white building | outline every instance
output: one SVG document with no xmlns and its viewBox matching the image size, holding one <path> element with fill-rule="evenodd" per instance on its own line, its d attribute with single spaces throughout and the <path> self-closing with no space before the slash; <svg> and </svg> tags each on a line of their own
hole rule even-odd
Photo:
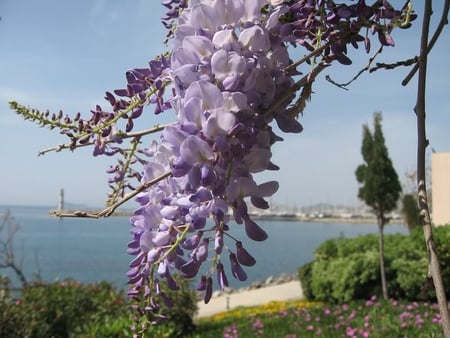
<svg viewBox="0 0 450 338">
<path fill-rule="evenodd" d="M 435 226 L 450 224 L 450 153 L 433 153 L 431 161 L 432 177 L 432 221 Z"/>
</svg>

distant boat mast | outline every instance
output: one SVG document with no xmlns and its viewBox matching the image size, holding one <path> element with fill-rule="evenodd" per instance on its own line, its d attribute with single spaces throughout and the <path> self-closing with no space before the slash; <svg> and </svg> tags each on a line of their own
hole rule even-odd
<svg viewBox="0 0 450 338">
<path fill-rule="evenodd" d="M 61 187 L 59 196 L 58 209 L 56 210 L 60 211 L 63 211 L 64 209 L 64 189 L 63 190 Z"/>
</svg>

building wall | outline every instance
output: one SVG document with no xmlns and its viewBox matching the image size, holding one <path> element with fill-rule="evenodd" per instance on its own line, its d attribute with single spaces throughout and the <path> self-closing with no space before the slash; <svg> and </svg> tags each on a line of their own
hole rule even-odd
<svg viewBox="0 0 450 338">
<path fill-rule="evenodd" d="M 432 220 L 433 224 L 438 225 L 450 224 L 450 153 L 433 153 L 431 166 L 432 170 Z"/>
</svg>

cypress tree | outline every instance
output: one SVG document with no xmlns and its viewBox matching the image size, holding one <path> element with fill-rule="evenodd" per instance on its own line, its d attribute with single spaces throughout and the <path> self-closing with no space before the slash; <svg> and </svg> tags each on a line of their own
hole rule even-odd
<svg viewBox="0 0 450 338">
<path fill-rule="evenodd" d="M 393 166 L 386 147 L 381 125 L 382 117 L 381 113 L 374 113 L 374 127 L 373 134 L 367 125 L 363 125 L 363 138 L 361 151 L 364 163 L 358 166 L 355 173 L 357 180 L 361 185 L 357 196 L 368 205 L 376 216 L 379 233 L 379 248 L 380 270 L 383 294 L 384 299 L 388 299 L 388 292 L 386 278 L 384 259 L 384 227 L 389 221 L 387 214 L 396 209 L 398 200 L 401 192 L 401 186 L 396 172 Z"/>
</svg>

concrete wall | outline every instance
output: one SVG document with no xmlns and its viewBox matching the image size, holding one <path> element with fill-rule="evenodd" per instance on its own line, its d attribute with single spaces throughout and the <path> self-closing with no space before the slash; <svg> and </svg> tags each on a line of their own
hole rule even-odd
<svg viewBox="0 0 450 338">
<path fill-rule="evenodd" d="M 441 225 L 450 224 L 450 153 L 433 153 L 431 162 L 432 174 L 432 222 L 436 225 Z"/>
</svg>

